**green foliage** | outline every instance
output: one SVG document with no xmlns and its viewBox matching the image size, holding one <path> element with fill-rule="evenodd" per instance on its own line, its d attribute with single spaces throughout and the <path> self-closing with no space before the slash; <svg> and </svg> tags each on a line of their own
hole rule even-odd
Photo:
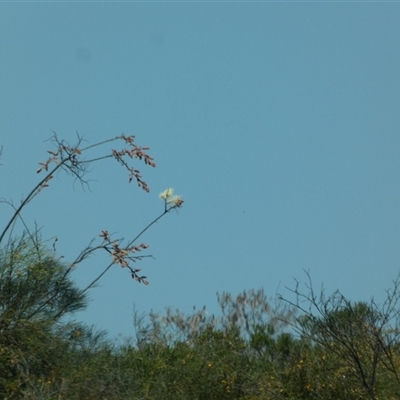
<svg viewBox="0 0 400 400">
<path fill-rule="evenodd" d="M 141 384 L 136 393 L 137 398 L 166 399 L 223 399 L 240 398 L 241 389 L 238 373 L 241 369 L 242 358 L 239 353 L 245 348 L 243 341 L 234 333 L 227 334 L 210 328 L 200 334 L 191 345 L 180 342 L 171 347 L 158 344 L 148 344 L 135 351 L 131 349 L 131 353 L 135 361 L 136 378 Z"/>
<path fill-rule="evenodd" d="M 308 293 L 301 292 L 298 287 L 293 291 L 297 297 L 297 302 L 293 304 L 301 313 L 293 325 L 296 331 L 304 338 L 308 339 L 313 346 L 324 353 L 324 360 L 328 359 L 332 362 L 331 369 L 335 372 L 332 377 L 337 373 L 344 377 L 349 386 L 347 396 L 353 395 L 357 398 L 365 398 L 373 400 L 381 398 L 398 398 L 400 393 L 399 364 L 400 320 L 398 311 L 400 296 L 400 275 L 393 283 L 393 288 L 387 291 L 387 296 L 384 302 L 379 306 L 373 299 L 368 303 L 364 302 L 352 302 L 348 300 L 338 291 L 327 297 L 322 289 L 318 295 L 314 290 L 310 279 L 308 286 Z"/>
<path fill-rule="evenodd" d="M 165 315 L 151 313 L 146 321 L 145 316 L 135 318 L 138 337 L 136 344 L 112 345 L 105 335 L 65 317 L 85 306 L 85 298 L 69 278 L 68 268 L 45 249 L 37 245 L 29 248 L 29 241 L 22 240 L 1 253 L 0 287 L 5 289 L 1 291 L 0 338 L 0 397 L 6 399 L 69 399 L 73 400 L 122 399 L 182 399 L 309 400 L 359 400 L 371 398 L 355 372 L 352 360 L 344 352 L 343 338 L 347 338 L 366 367 L 370 361 L 370 343 L 374 330 L 365 324 L 379 322 L 370 305 L 363 303 L 354 303 L 336 310 L 327 309 L 326 318 L 312 314 L 299 316 L 296 320 L 303 333 L 300 337 L 288 330 L 279 318 L 294 318 L 294 312 L 282 306 L 271 307 L 261 290 L 244 292 L 236 297 L 219 295 L 222 316 L 209 315 L 205 308 L 187 316 L 180 311 L 167 310 Z M 379 360 L 373 388 L 375 399 L 398 399 L 398 386 L 392 376 L 400 367 L 400 347 L 392 331 L 385 332 L 392 340 L 389 354 L 387 345 Z M 260 318 L 256 316 L 260 309 L 264 310 Z"/>
<path fill-rule="evenodd" d="M 46 375 L 48 370 L 56 366 L 59 361 L 58 351 L 66 344 L 58 332 L 61 326 L 60 321 L 64 315 L 82 309 L 85 305 L 85 296 L 79 291 L 68 277 L 69 269 L 57 260 L 40 245 L 36 239 L 28 238 L 23 238 L 18 241 L 11 242 L 0 253 L 0 393 L 5 395 L 10 389 L 14 392 L 24 392 L 29 382 L 40 379 Z"/>
<path fill-rule="evenodd" d="M 85 308 L 86 292 L 78 289 L 71 278 L 72 266 L 64 263 L 42 245 L 38 236 L 28 236 L 9 243 L 0 252 L 0 397 L 6 399 L 116 399 L 200 399 L 251 399 L 332 400 L 343 398 L 350 400 L 373 399 L 395 399 L 399 397 L 400 347 L 396 318 L 389 318 L 396 305 L 397 290 L 388 292 L 390 307 L 380 308 L 374 303 L 352 303 L 337 293 L 329 297 L 308 296 L 319 313 L 303 312 L 297 317 L 291 308 L 278 303 L 273 306 L 262 291 L 246 291 L 234 297 L 226 293 L 218 297 L 222 315 L 209 314 L 205 308 L 186 315 L 178 310 L 167 309 L 165 315 L 152 313 L 148 316 L 135 316 L 137 343 L 117 346 L 111 344 L 105 335 L 71 319 L 73 313 Z M 287 329 L 292 325 L 301 335 Z"/>
<path fill-rule="evenodd" d="M 77 311 L 85 307 L 85 296 L 72 282 L 69 278 L 71 268 L 64 265 L 35 241 L 33 242 L 29 239 L 23 238 L 16 242 L 10 243 L 7 248 L 0 253 L 0 297 L 1 327 L 6 330 L 8 325 L 20 320 L 38 320 L 47 319 L 57 321 L 66 314 Z"/>
</svg>

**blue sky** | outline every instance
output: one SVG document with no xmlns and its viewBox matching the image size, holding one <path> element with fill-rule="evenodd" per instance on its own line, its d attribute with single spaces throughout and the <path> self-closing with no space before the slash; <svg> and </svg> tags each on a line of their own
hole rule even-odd
<svg viewBox="0 0 400 400">
<path fill-rule="evenodd" d="M 243 290 L 263 287 L 268 295 L 290 295 L 285 286 L 294 287 L 294 278 L 304 282 L 307 269 L 318 287 L 323 282 L 329 292 L 339 289 L 351 299 L 381 298 L 399 272 L 400 250 L 400 110 L 400 3 L 246 3 L 242 2 L 108 3 L 37 3 L 0 3 L 0 143 L 3 147 L 0 196 L 17 202 L 38 182 L 37 163 L 46 159 L 52 129 L 61 137 L 74 143 L 77 131 L 91 144 L 123 133 L 136 135 L 138 145 L 147 145 L 158 166 L 153 170 L 137 163 L 152 191 L 148 194 L 129 183 L 123 170 L 111 162 L 92 167 L 90 192 L 61 173 L 25 210 L 24 217 L 28 223 L 38 222 L 44 238 L 58 237 L 58 252 L 69 261 L 104 228 L 126 238 L 133 237 L 164 208 L 157 194 L 171 186 L 186 200 L 182 210 L 167 215 L 142 237 L 155 259 L 144 260 L 140 265 L 150 281 L 149 287 L 134 283 L 127 272 L 115 266 L 91 293 L 89 308 L 77 318 L 110 332 L 110 336 L 133 336 L 132 315 L 133 302 L 141 312 L 162 311 L 168 306 L 190 312 L 193 306 L 205 306 L 216 312 L 216 292 L 226 291 L 236 294 Z M 75 278 L 82 288 L 107 265 L 109 258 L 105 255 L 88 260 L 77 269 Z M 0 209 L 0 221 L 6 221 L 12 211 L 3 205 Z"/>
</svg>

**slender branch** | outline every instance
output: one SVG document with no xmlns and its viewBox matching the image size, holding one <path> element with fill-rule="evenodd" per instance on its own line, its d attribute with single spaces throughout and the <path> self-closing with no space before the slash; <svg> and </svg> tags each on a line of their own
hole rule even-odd
<svg viewBox="0 0 400 400">
<path fill-rule="evenodd" d="M 81 291 L 81 294 L 83 294 L 95 285 L 97 281 L 99 281 L 104 274 L 114 265 L 114 262 L 111 262 L 105 269 L 102 273 L 97 276 L 86 288 Z"/>
<path fill-rule="evenodd" d="M 133 239 L 128 243 L 127 247 L 129 247 L 145 232 L 154 224 L 170 211 L 172 208 L 166 210 L 149 224 Z"/>
<path fill-rule="evenodd" d="M 16 210 L 11 218 L 0 236 L 0 242 L 1 244 L 2 240 L 10 227 L 14 221 L 16 219 L 23 208 L 34 196 L 40 187 L 47 181 L 48 181 L 50 176 L 51 176 L 59 169 L 68 161 L 69 161 L 69 157 L 65 159 L 59 164 L 36 185 L 28 195 L 21 203 L 19 207 Z"/>
<path fill-rule="evenodd" d="M 122 138 L 122 136 L 118 136 L 113 138 L 105 140 L 104 141 L 93 144 L 81 149 L 82 152 L 95 147 L 103 145 L 103 144 L 111 142 Z"/>
</svg>

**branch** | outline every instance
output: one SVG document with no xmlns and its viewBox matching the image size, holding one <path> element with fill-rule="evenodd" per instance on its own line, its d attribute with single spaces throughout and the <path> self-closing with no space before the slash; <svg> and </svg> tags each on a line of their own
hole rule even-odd
<svg viewBox="0 0 400 400">
<path fill-rule="evenodd" d="M 59 164 L 38 183 L 31 191 L 26 198 L 22 201 L 20 205 L 15 211 L 13 215 L 4 229 L 0 236 L 0 244 L 2 240 L 10 227 L 16 218 L 17 218 L 21 211 L 38 192 L 43 188 L 47 186 L 47 182 L 52 178 L 54 173 L 64 165 L 69 160 L 65 159 Z"/>
</svg>

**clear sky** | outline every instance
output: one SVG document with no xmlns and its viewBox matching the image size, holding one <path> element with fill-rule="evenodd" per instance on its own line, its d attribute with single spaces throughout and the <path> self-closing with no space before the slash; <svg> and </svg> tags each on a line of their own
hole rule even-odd
<svg viewBox="0 0 400 400">
<path fill-rule="evenodd" d="M 151 284 L 147 287 L 133 282 L 126 270 L 114 267 L 91 293 L 89 309 L 77 317 L 110 332 L 111 337 L 133 335 L 132 316 L 133 302 L 141 312 L 163 311 L 168 305 L 189 312 L 194 305 L 216 311 L 216 293 L 226 291 L 236 294 L 245 289 L 263 287 L 268 295 L 290 295 L 285 286 L 294 287 L 294 278 L 304 282 L 306 268 L 317 286 L 324 282 L 328 292 L 339 289 L 352 300 L 380 299 L 400 270 L 400 3 L 368 2 L 234 2 L 108 2 L 57 3 L 0 3 L 0 143 L 3 147 L 0 170 L 1 196 L 19 202 L 38 180 L 37 163 L 46 159 L 52 129 L 61 137 L 74 143 L 76 131 L 91 143 L 124 133 L 136 135 L 138 145 L 148 145 L 158 167 L 151 169 L 137 163 L 152 191 L 148 194 L 127 182 L 127 175 L 114 162 L 95 166 L 87 177 L 92 179 L 89 192 L 62 173 L 26 209 L 24 215 L 29 224 L 36 220 L 45 239 L 58 236 L 58 252 L 69 261 L 104 228 L 126 238 L 134 236 L 164 209 L 158 193 L 171 186 L 186 200 L 182 210 L 168 215 L 142 236 L 154 258 L 140 263 Z M 105 255 L 82 264 L 74 276 L 82 288 L 107 265 L 109 258 Z M 9 217 L 12 209 L 0 207 L 2 225 Z"/>
</svg>

